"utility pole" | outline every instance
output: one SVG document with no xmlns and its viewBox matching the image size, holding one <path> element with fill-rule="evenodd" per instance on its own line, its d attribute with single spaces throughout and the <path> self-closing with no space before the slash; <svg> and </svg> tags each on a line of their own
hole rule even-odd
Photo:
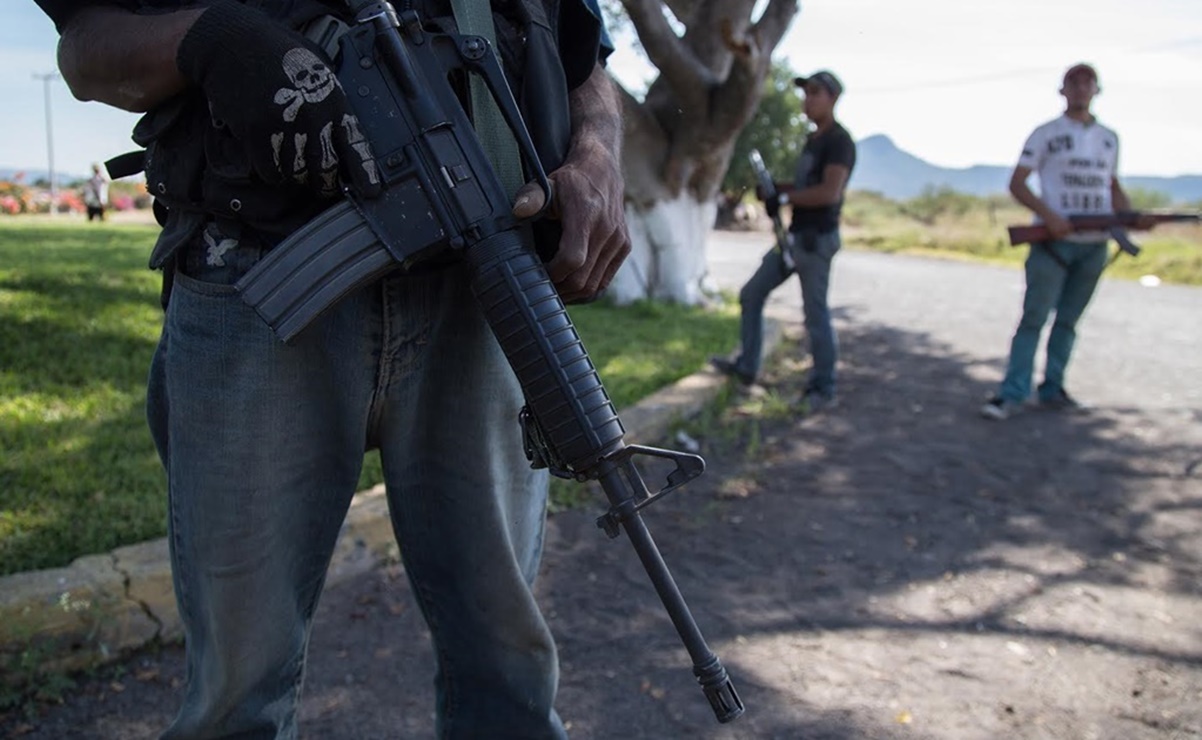
<svg viewBox="0 0 1202 740">
<path fill-rule="evenodd" d="M 41 73 L 35 73 L 32 78 L 43 81 L 47 145 L 50 191 L 50 205 L 49 212 L 51 216 L 56 215 L 57 197 L 56 174 L 55 176 L 54 161 L 50 83 L 59 77 L 57 72 Z"/>
</svg>

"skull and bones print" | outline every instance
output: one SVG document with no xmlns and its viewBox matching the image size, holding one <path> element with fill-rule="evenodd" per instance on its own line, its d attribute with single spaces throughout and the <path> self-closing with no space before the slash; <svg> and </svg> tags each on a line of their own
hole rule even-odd
<svg viewBox="0 0 1202 740">
<path fill-rule="evenodd" d="M 341 85 L 329 65 L 308 48 L 298 47 L 286 52 L 280 61 L 291 86 L 278 89 L 273 101 L 283 107 L 282 118 L 285 125 L 296 122 L 304 105 L 318 107 L 337 91 L 341 97 Z M 346 145 L 357 155 L 368 181 L 374 185 L 379 184 L 379 174 L 368 143 L 360 128 L 358 120 L 353 114 L 343 113 L 340 119 L 327 121 L 317 133 L 320 156 L 317 166 L 318 188 L 323 195 L 333 195 L 338 192 L 339 148 L 333 139 L 337 135 L 341 144 Z M 309 162 L 306 155 L 310 150 L 310 131 L 281 130 L 271 135 L 272 154 L 277 171 L 289 173 L 294 182 L 304 185 L 310 182 Z M 284 151 L 286 143 L 292 146 L 290 162 Z M 341 132 L 335 132 L 335 124 L 342 128 Z"/>
<path fill-rule="evenodd" d="M 275 96 L 275 103 L 288 106 L 283 110 L 283 119 L 288 122 L 295 121 L 300 107 L 306 102 L 314 104 L 324 101 L 339 84 L 337 79 L 326 63 L 310 50 L 303 48 L 295 48 L 288 51 L 282 59 L 283 70 L 294 87 L 279 89 Z"/>
</svg>

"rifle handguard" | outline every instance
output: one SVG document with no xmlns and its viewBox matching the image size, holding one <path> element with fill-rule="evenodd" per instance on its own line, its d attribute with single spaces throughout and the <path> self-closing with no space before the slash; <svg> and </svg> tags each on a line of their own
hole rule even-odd
<svg viewBox="0 0 1202 740">
<path fill-rule="evenodd" d="M 756 177 L 759 189 L 765 193 L 765 198 L 781 200 L 775 182 L 771 176 L 758 149 L 752 149 L 748 155 L 750 164 Z M 778 209 L 771 219 L 778 249 L 786 267 L 791 271 L 794 267 L 789 249 L 791 242 L 791 238 L 784 225 Z"/>
</svg>

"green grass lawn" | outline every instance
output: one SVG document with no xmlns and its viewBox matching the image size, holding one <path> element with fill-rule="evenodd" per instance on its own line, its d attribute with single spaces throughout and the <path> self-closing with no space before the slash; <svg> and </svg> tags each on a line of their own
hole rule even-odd
<svg viewBox="0 0 1202 740">
<path fill-rule="evenodd" d="M 144 421 L 145 377 L 160 325 L 157 275 L 145 267 L 156 230 L 146 226 L 48 225 L 45 220 L 0 221 L 0 450 L 0 573 L 60 565 L 77 555 L 97 552 L 162 534 L 164 526 L 163 478 Z"/>
<path fill-rule="evenodd" d="M 65 565 L 76 557 L 164 535 L 166 517 L 165 480 L 144 421 L 145 377 L 161 324 L 158 274 L 145 267 L 157 231 L 155 227 L 12 218 L 0 220 L 0 473 L 0 574 Z M 728 305 L 714 312 L 652 303 L 620 308 L 594 304 L 570 308 L 571 314 L 606 387 L 619 409 L 699 368 L 710 354 L 728 351 L 737 338 L 737 306 Z M 360 487 L 369 487 L 382 480 L 377 454 L 367 455 Z M 555 493 L 563 501 L 571 495 L 558 486 Z"/>
<path fill-rule="evenodd" d="M 161 536 L 165 528 L 164 478 L 144 422 L 145 377 L 161 324 L 158 275 L 145 267 L 158 228 L 146 225 L 88 224 L 76 219 L 0 218 L 0 503 L 0 574 L 63 565 L 78 556 Z M 729 303 L 718 312 L 649 303 L 622 308 L 599 304 L 571 308 L 571 314 L 609 392 L 619 409 L 700 368 L 710 354 L 727 351 L 737 340 L 738 307 Z M 980 199 L 955 194 L 898 203 L 867 193 L 851 193 L 844 208 L 844 238 L 848 246 L 892 252 L 919 253 L 1021 265 L 1027 250 L 1006 244 L 1005 225 L 1029 222 L 1029 216 L 1006 198 Z M 1202 225 L 1173 225 L 1134 235 L 1145 251 L 1136 259 L 1123 255 L 1108 269 L 1108 277 L 1134 278 L 1151 274 L 1168 283 L 1202 285 Z M 578 485 L 557 482 L 551 493 L 556 507 L 580 501 Z M 367 455 L 360 487 L 371 487 L 382 479 L 377 454 Z"/>
</svg>

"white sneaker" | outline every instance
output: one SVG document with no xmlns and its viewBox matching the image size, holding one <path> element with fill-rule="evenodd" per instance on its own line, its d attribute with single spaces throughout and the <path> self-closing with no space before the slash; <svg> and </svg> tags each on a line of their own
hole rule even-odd
<svg viewBox="0 0 1202 740">
<path fill-rule="evenodd" d="M 980 409 L 980 414 L 987 419 L 996 420 L 1004 420 L 1020 410 L 1022 404 L 1002 398 L 998 396 L 994 396 L 987 401 Z"/>
</svg>

